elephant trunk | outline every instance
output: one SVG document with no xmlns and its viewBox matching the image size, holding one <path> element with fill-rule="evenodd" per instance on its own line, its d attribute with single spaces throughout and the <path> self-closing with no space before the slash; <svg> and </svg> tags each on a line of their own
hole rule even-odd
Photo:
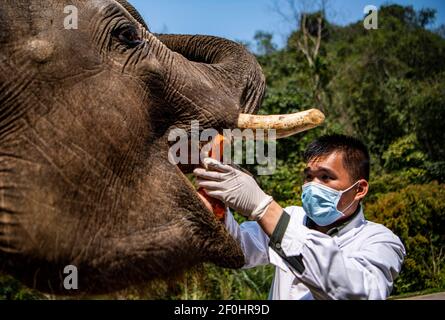
<svg viewBox="0 0 445 320">
<path fill-rule="evenodd" d="M 234 99 L 240 109 L 239 111 L 245 113 L 256 113 L 261 105 L 265 90 L 265 78 L 261 68 L 254 56 L 247 51 L 242 45 L 231 41 L 215 37 L 209 36 L 167 35 L 156 35 L 159 40 L 163 43 L 171 50 L 180 54 L 192 62 L 203 72 L 205 72 L 214 79 L 220 91 Z"/>
</svg>

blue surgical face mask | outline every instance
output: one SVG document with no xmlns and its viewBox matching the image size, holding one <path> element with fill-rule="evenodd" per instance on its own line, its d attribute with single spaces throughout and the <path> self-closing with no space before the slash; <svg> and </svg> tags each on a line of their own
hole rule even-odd
<svg viewBox="0 0 445 320">
<path fill-rule="evenodd" d="M 303 203 L 303 207 L 308 217 L 312 220 L 319 226 L 329 226 L 345 216 L 344 212 L 345 212 L 353 205 L 355 201 L 352 201 L 350 205 L 345 208 L 342 212 L 338 210 L 338 204 L 343 194 L 349 191 L 359 183 L 359 181 L 349 188 L 343 191 L 338 191 L 321 184 L 313 182 L 305 184 L 303 187 L 302 199 Z"/>
</svg>

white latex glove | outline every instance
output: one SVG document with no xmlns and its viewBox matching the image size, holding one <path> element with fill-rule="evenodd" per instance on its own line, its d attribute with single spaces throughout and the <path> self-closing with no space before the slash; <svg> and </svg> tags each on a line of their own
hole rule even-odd
<svg viewBox="0 0 445 320">
<path fill-rule="evenodd" d="M 210 158 L 204 159 L 204 165 L 207 169 L 195 169 L 194 173 L 197 178 L 197 183 L 200 188 L 204 188 L 209 196 L 217 199 L 225 203 L 229 207 L 235 210 L 251 220 L 259 221 L 265 214 L 269 206 L 273 202 L 273 198 L 264 193 L 253 178 L 247 174 L 232 167 Z"/>
</svg>

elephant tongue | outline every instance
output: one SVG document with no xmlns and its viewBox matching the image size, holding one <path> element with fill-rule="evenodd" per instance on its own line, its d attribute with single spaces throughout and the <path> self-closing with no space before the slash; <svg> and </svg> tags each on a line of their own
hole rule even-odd
<svg viewBox="0 0 445 320">
<path fill-rule="evenodd" d="M 199 188 L 198 192 L 204 199 L 208 201 L 212 208 L 212 212 L 219 221 L 225 221 L 226 207 L 224 203 L 216 199 L 210 197 L 203 188 Z M 223 161 L 224 148 L 224 144 L 225 140 L 223 135 L 217 135 L 212 142 L 212 147 L 209 153 L 209 157 L 219 161 Z"/>
</svg>

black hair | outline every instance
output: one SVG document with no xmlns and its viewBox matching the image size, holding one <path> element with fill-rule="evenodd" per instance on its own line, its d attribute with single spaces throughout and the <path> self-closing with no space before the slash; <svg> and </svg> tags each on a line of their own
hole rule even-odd
<svg viewBox="0 0 445 320">
<path fill-rule="evenodd" d="M 346 170 L 349 172 L 351 179 L 356 181 L 362 179 L 369 181 L 370 173 L 370 155 L 368 149 L 363 142 L 356 138 L 349 136 L 337 134 L 323 136 L 317 139 L 308 146 L 304 154 L 304 160 L 308 162 L 321 157 L 328 156 L 335 152 L 342 152 L 343 156 L 343 164 Z"/>
</svg>

